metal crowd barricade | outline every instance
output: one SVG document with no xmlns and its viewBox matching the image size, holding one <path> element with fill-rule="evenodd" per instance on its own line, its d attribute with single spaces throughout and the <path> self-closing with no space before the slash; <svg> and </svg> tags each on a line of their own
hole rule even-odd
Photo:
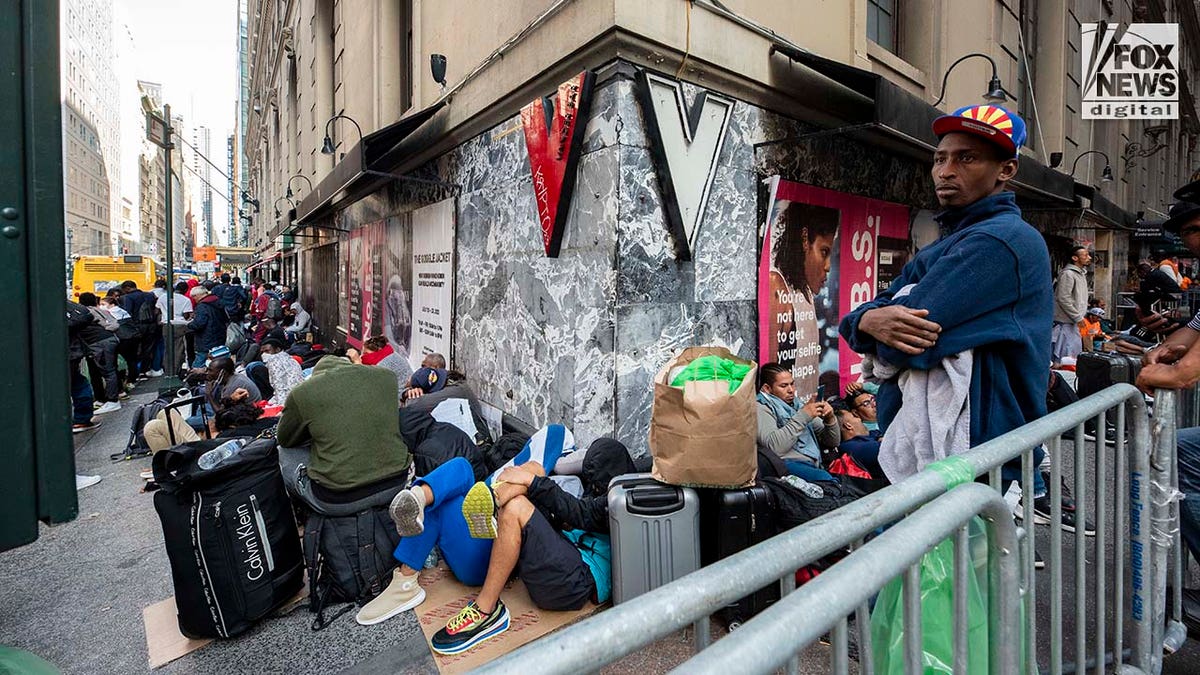
<svg viewBox="0 0 1200 675">
<path fill-rule="evenodd" d="M 985 477 L 996 495 L 1009 482 L 1002 479 L 1002 466 L 1011 472 L 1019 462 L 1022 485 L 1034 485 L 1035 451 L 1044 446 L 1049 452 L 1050 523 L 1061 523 L 1064 470 L 1073 469 L 1078 526 L 1095 518 L 1095 537 L 1072 533 L 1074 607 L 1064 608 L 1064 529 L 1049 527 L 1049 612 L 1043 617 L 1036 604 L 1035 543 L 1048 538 L 1035 532 L 1033 499 L 1021 500 L 1020 585 L 1023 608 L 1019 639 L 992 641 L 1007 662 L 1024 654 L 1021 667 L 996 672 L 1059 673 L 1084 671 L 1153 674 L 1161 672 L 1164 633 L 1176 640 L 1182 630 L 1179 582 L 1171 603 L 1171 624 L 1165 624 L 1168 559 L 1173 557 L 1175 582 L 1181 577 L 1175 461 L 1176 392 L 1158 391 L 1153 429 L 1144 396 L 1130 384 L 1115 385 L 953 458 L 954 467 L 967 479 Z M 697 655 L 681 671 L 716 669 L 720 663 L 735 663 L 737 673 L 768 672 L 786 660 L 788 673 L 798 672 L 798 652 L 829 626 L 834 625 L 830 665 L 832 672 L 846 673 L 849 636 L 847 614 L 855 615 L 861 672 L 873 673 L 868 599 L 883 583 L 905 567 L 906 585 L 915 584 L 912 562 L 964 521 L 926 516 L 917 510 L 946 493 L 955 483 L 938 470 L 927 470 L 515 651 L 483 667 L 482 672 L 571 673 L 594 671 L 692 624 Z M 781 585 L 783 600 L 709 647 L 709 617 L 715 611 L 775 582 Z M 794 571 L 848 545 L 858 550 L 794 593 Z M 955 490 L 954 499 L 968 501 L 993 520 L 992 539 L 1005 537 L 995 500 L 979 502 L 976 490 Z M 920 629 L 906 631 L 908 672 L 919 672 Z M 989 563 L 992 577 L 1001 572 L 1011 548 Z M 751 659 L 741 641 L 751 641 L 768 653 Z M 1064 632 L 1064 609 L 1073 610 L 1073 635 Z M 806 617 L 788 624 L 785 635 L 770 619 Z M 889 531 L 864 546 L 864 539 L 885 525 Z M 1106 433 L 1110 412 L 1116 416 L 1111 440 Z M 906 607 L 906 628 L 920 615 Z M 882 570 L 861 576 L 871 564 Z M 1064 439 L 1075 452 L 1064 453 Z"/>
</svg>

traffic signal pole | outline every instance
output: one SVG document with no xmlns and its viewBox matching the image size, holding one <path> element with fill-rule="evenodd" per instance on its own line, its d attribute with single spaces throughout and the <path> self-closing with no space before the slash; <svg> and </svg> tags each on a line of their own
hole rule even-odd
<svg viewBox="0 0 1200 675">
<path fill-rule="evenodd" d="M 167 385 L 173 387 L 179 384 L 176 378 L 180 367 L 176 360 L 176 351 L 174 338 L 175 328 L 173 321 L 174 315 L 174 235 L 172 185 L 172 170 L 173 128 L 171 124 L 170 106 L 166 103 L 163 108 L 165 127 L 163 148 L 165 157 L 165 226 L 166 240 L 165 244 L 166 258 L 166 308 L 164 346 L 167 368 L 166 379 Z"/>
</svg>

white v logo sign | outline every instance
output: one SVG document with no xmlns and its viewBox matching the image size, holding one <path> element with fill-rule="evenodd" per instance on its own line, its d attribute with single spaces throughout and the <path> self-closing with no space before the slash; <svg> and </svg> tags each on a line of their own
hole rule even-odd
<svg viewBox="0 0 1200 675">
<path fill-rule="evenodd" d="M 689 110 L 685 103 L 681 83 L 643 70 L 638 73 L 638 91 L 664 205 L 674 240 L 676 256 L 682 260 L 691 260 L 701 223 L 716 171 L 717 163 L 731 118 L 734 100 L 701 90 Z"/>
</svg>

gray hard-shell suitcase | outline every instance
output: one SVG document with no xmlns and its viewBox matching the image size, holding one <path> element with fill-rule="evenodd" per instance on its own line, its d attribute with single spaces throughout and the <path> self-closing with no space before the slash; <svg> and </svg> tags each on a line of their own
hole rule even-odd
<svg viewBox="0 0 1200 675">
<path fill-rule="evenodd" d="M 610 482 L 608 497 L 612 559 L 613 603 L 617 604 L 665 584 L 700 568 L 699 501 L 696 491 L 690 488 L 663 484 L 651 478 L 649 472 L 617 476 Z"/>
</svg>

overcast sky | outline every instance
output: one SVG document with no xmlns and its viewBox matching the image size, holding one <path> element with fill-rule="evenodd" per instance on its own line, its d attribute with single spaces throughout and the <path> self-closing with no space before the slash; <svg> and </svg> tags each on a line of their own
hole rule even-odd
<svg viewBox="0 0 1200 675">
<path fill-rule="evenodd" d="M 172 105 L 172 111 L 183 114 L 190 126 L 203 125 L 213 129 L 213 145 L 221 138 L 219 166 L 225 157 L 224 138 L 232 131 L 237 90 L 237 35 L 236 0 L 116 0 L 120 13 L 131 28 L 138 57 L 137 78 L 164 84 L 164 102 Z"/>
<path fill-rule="evenodd" d="M 161 83 L 164 88 L 164 102 L 171 106 L 172 114 L 183 115 L 187 128 L 186 142 L 193 142 L 192 130 L 201 125 L 211 128 L 211 143 L 207 155 L 224 173 L 227 164 L 226 139 L 234 130 L 237 89 L 237 0 L 115 0 L 116 11 L 114 20 L 128 24 L 132 34 L 137 60 L 134 74 L 138 79 Z M 214 171 L 210 174 L 214 192 L 214 224 L 219 232 L 226 232 L 228 220 L 224 196 L 228 191 L 225 179 Z"/>
</svg>

